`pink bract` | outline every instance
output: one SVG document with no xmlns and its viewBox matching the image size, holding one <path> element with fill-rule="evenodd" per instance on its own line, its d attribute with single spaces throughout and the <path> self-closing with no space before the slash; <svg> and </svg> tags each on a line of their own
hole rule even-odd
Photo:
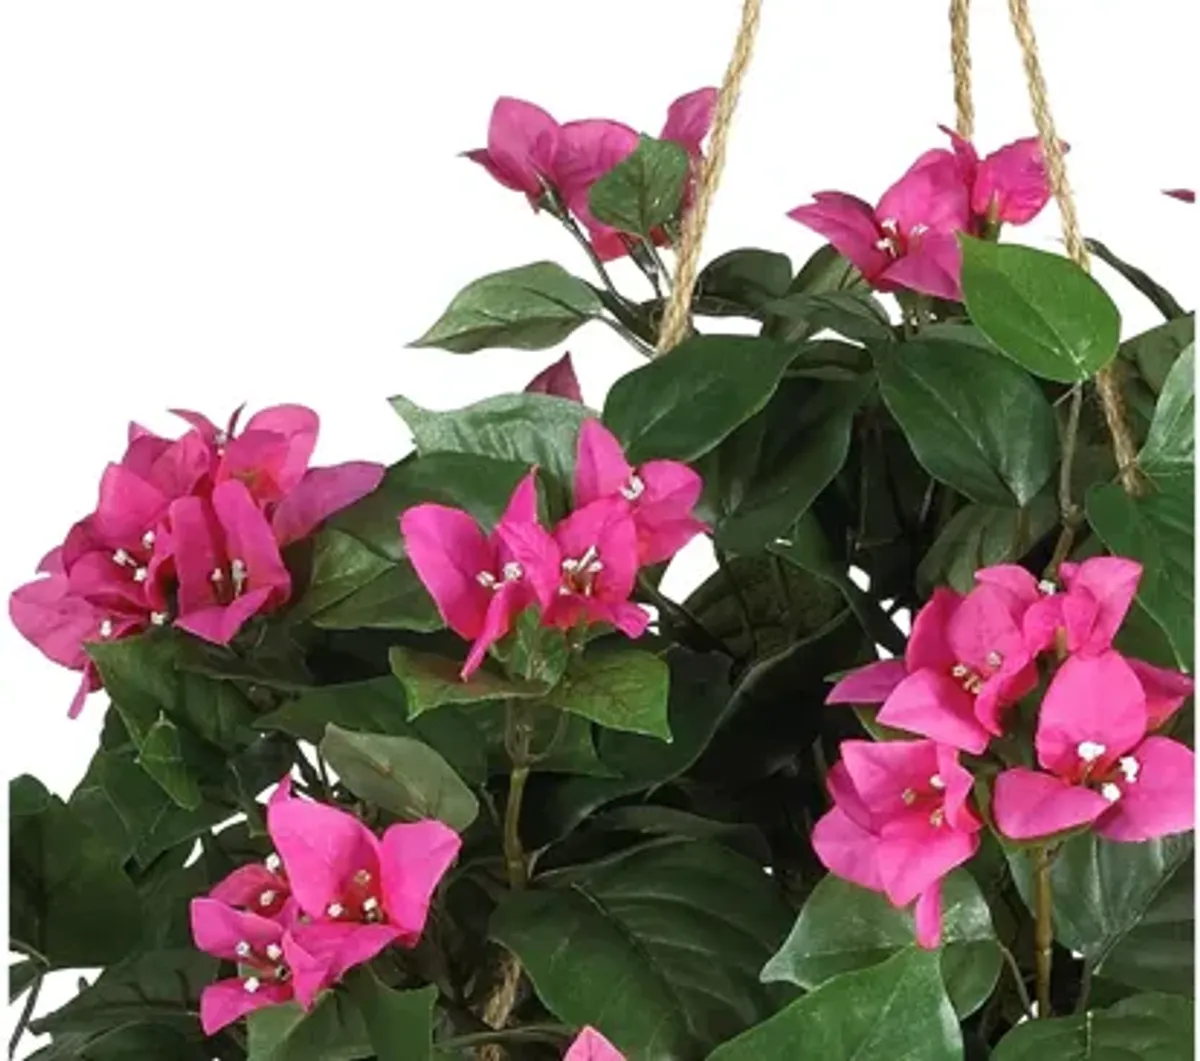
<svg viewBox="0 0 1200 1061">
<path fill-rule="evenodd" d="M 500 97 L 494 106 L 489 124 L 487 147 L 466 152 L 466 157 L 479 164 L 504 187 L 523 193 L 536 208 L 547 186 L 556 185 L 555 171 L 561 126 L 547 112 L 532 103 L 508 97 Z"/>
<path fill-rule="evenodd" d="M 583 399 L 579 382 L 569 353 L 565 353 L 562 358 L 554 362 L 532 379 L 525 387 L 525 393 L 543 393 L 582 403 Z"/>
<path fill-rule="evenodd" d="M 584 1028 L 570 1046 L 564 1056 L 562 1061 L 625 1061 L 625 1057 L 601 1034 L 594 1028 L 589 1026 Z"/>
</svg>

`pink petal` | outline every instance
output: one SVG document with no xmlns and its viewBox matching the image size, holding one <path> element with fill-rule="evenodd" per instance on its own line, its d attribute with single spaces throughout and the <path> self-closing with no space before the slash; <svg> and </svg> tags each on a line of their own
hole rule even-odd
<svg viewBox="0 0 1200 1061">
<path fill-rule="evenodd" d="M 918 945 L 925 949 L 936 949 L 940 946 L 942 925 L 942 910 L 941 881 L 938 880 L 918 896 L 914 910 L 915 933 Z"/>
<path fill-rule="evenodd" d="M 1083 743 L 1099 744 L 1105 749 L 1093 768 L 1100 771 L 1141 742 L 1147 727 L 1146 698 L 1136 674 L 1119 654 L 1111 651 L 1097 657 L 1072 656 L 1063 663 L 1051 682 L 1042 703 L 1035 743 L 1039 762 L 1043 768 L 1057 774 L 1070 775 L 1081 766 L 1079 747 Z"/>
<path fill-rule="evenodd" d="M 1149 737 L 1131 752 L 1139 770 L 1133 783 L 1117 778 L 1121 796 L 1097 822 L 1096 831 L 1111 841 L 1141 842 L 1163 836 L 1191 831 L 1195 823 L 1195 756 L 1193 751 L 1179 742 L 1164 737 Z"/>
<path fill-rule="evenodd" d="M 936 744 L 931 740 L 874 742 L 866 740 L 846 740 L 841 744 L 842 762 L 859 798 L 876 820 L 883 822 L 896 816 L 909 814 L 908 805 L 904 802 L 903 793 L 906 789 L 923 790 L 928 788 L 929 778 L 938 772 L 939 764 Z"/>
<path fill-rule="evenodd" d="M 522 573 L 522 582 L 528 585 L 534 598 L 546 609 L 558 598 L 558 589 L 561 583 L 561 554 L 553 537 L 536 522 L 502 521 L 497 527 L 494 537 L 500 567 L 512 561 L 519 565 Z"/>
<path fill-rule="evenodd" d="M 1068 647 L 1070 651 L 1101 652 L 1109 648 L 1133 601 L 1142 572 L 1142 565 L 1134 561 L 1112 556 L 1101 556 L 1086 560 L 1080 564 L 1063 564 L 1061 570 L 1061 576 L 1069 599 L 1082 591 L 1095 602 L 1096 609 L 1091 624 L 1071 621 L 1071 614 L 1067 614 Z"/>
<path fill-rule="evenodd" d="M 992 735 L 999 736 L 1004 733 L 1005 716 L 1008 708 L 1034 690 L 1038 684 L 1039 676 L 1036 663 L 1031 662 L 1015 673 L 1000 672 L 985 681 L 976 698 L 974 711 L 977 721 Z M 1029 651 L 1026 643 L 1023 651 Z"/>
<path fill-rule="evenodd" d="M 1049 201 L 1051 194 L 1039 140 L 1034 137 L 1012 142 L 987 156 L 979 165 L 972 192 L 971 207 L 973 213 L 991 220 L 1020 225 L 1033 220 Z"/>
<path fill-rule="evenodd" d="M 873 704 L 883 702 L 907 676 L 906 666 L 902 660 L 882 660 L 857 669 L 840 680 L 833 688 L 825 700 L 826 704 Z"/>
<path fill-rule="evenodd" d="M 939 149 L 926 153 L 894 184 L 883 194 L 874 213 L 880 224 L 885 220 L 895 221 L 900 233 L 907 234 L 916 227 L 924 226 L 930 230 L 923 239 L 935 233 L 948 235 L 967 229 L 970 219 L 968 190 L 963 181 L 959 162 L 953 153 Z"/>
<path fill-rule="evenodd" d="M 184 615 L 212 606 L 216 600 L 211 574 L 224 560 L 218 548 L 218 530 L 212 509 L 199 497 L 186 497 L 175 500 L 170 506 L 168 518 L 171 527 L 172 547 L 178 583 L 178 611 Z"/>
<path fill-rule="evenodd" d="M 991 811 L 997 827 L 1002 834 L 1014 840 L 1026 840 L 1054 835 L 1094 821 L 1109 808 L 1107 801 L 1096 792 L 1050 775 L 1022 768 L 1014 768 L 999 774 L 994 783 Z"/>
<path fill-rule="evenodd" d="M 171 413 L 188 423 L 208 445 L 215 446 L 221 430 L 205 415 L 200 413 L 181 409 L 170 409 Z"/>
<path fill-rule="evenodd" d="M 330 806 L 299 799 L 285 799 L 267 806 L 268 830 L 282 861 L 293 895 L 305 913 L 314 918 L 324 917 L 330 903 L 341 899 L 341 888 L 358 872 L 365 869 L 374 875 L 379 865 L 379 844 L 374 835 L 354 816 Z"/>
<path fill-rule="evenodd" d="M 898 287 L 952 301 L 961 301 L 961 249 L 954 235 L 930 231 L 919 237 L 915 247 L 886 267 L 876 278 L 880 290 L 892 290 Z"/>
<path fill-rule="evenodd" d="M 114 563 L 112 553 L 93 551 L 82 556 L 72 565 L 68 579 L 70 593 L 108 611 L 135 612 L 148 612 L 146 588 L 146 583 L 135 581 L 132 569 Z"/>
<path fill-rule="evenodd" d="M 1158 667 L 1139 659 L 1125 657 L 1126 661 L 1139 680 L 1146 698 L 1149 729 L 1157 729 L 1169 720 L 1184 702 L 1194 691 L 1194 681 L 1186 675 L 1175 670 Z"/>
<path fill-rule="evenodd" d="M 191 900 L 190 907 L 191 930 L 196 947 L 204 952 L 229 961 L 238 960 L 237 945 L 244 940 L 257 950 L 265 948 L 269 944 L 278 943 L 284 933 L 282 927 L 276 922 L 249 912 L 239 911 L 221 901 L 204 897 Z"/>
<path fill-rule="evenodd" d="M 1000 564 L 978 570 L 975 575 L 976 582 L 1005 592 L 1012 598 L 1012 606 L 1016 608 L 1027 608 L 1043 599 L 1038 586 L 1038 581 L 1026 568 L 1013 564 Z"/>
<path fill-rule="evenodd" d="M 291 973 L 291 985 L 296 1000 L 305 1011 L 310 1010 L 321 992 L 335 983 L 337 979 L 333 972 L 332 964 L 336 954 L 326 952 L 318 956 L 309 952 L 290 930 L 283 938 L 282 944 L 284 959 Z M 333 925 L 327 922 L 313 922 L 305 926 L 297 925 L 296 931 L 305 932 L 310 938 L 322 932 L 326 926 L 337 929 L 355 927 Z"/>
<path fill-rule="evenodd" d="M 640 638 L 649 626 L 650 618 L 647 612 L 639 606 L 631 602 L 623 601 L 612 602 L 592 599 L 585 601 L 585 609 L 593 621 L 608 623 L 632 639 Z"/>
<path fill-rule="evenodd" d="M 660 135 L 660 139 L 673 141 L 680 144 L 693 156 L 700 156 L 703 141 L 711 128 L 717 105 L 718 93 L 717 88 L 705 87 L 677 98 L 669 107 L 666 121 Z"/>
<path fill-rule="evenodd" d="M 565 353 L 562 357 L 537 374 L 524 388 L 525 393 L 542 393 L 561 397 L 582 403 L 583 399 L 579 382 L 574 369 L 570 353 Z"/>
<path fill-rule="evenodd" d="M 888 697 L 877 717 L 882 724 L 922 735 L 975 754 L 983 754 L 991 737 L 976 717 L 974 699 L 947 673 L 924 669 L 912 673 L 899 684 Z"/>
<path fill-rule="evenodd" d="M 631 506 L 639 544 L 639 562 L 643 565 L 652 565 L 669 559 L 695 537 L 709 529 L 706 524 L 691 515 L 703 488 L 702 478 L 684 463 L 667 460 L 649 461 L 636 471 L 644 489 Z"/>
<path fill-rule="evenodd" d="M 554 173 L 560 127 L 550 114 L 532 103 L 509 97 L 500 97 L 494 106 L 489 124 L 487 150 L 469 153 L 467 157 L 484 165 L 496 180 L 508 188 L 525 193 L 532 200 L 538 200 L 542 194 L 542 178 L 550 180 Z"/>
<path fill-rule="evenodd" d="M 877 832 L 877 824 L 876 817 L 862 800 L 843 761 L 837 761 L 826 774 L 826 784 L 829 794 L 835 805 L 849 817 L 860 829 L 875 836 Z"/>
<path fill-rule="evenodd" d="M 948 630 L 952 616 L 962 602 L 962 596 L 947 587 L 939 587 L 933 591 L 930 601 L 916 614 L 905 655 L 905 660 L 909 673 L 926 668 L 948 671 L 957 660 L 948 640 Z"/>
<path fill-rule="evenodd" d="M 245 484 L 258 504 L 263 505 L 277 502 L 292 488 L 292 484 L 285 485 L 285 467 L 289 458 L 289 440 L 281 434 L 260 430 L 245 432 L 229 441 L 219 461 L 216 476 L 218 480 L 238 479 Z"/>
<path fill-rule="evenodd" d="M 508 634 L 517 615 L 534 601 L 534 592 L 531 585 L 523 581 L 502 582 L 494 591 L 486 609 L 481 630 L 474 640 L 461 672 L 461 677 L 465 682 L 481 666 L 489 648 Z"/>
<path fill-rule="evenodd" d="M 291 577 L 280 555 L 279 548 L 270 526 L 243 483 L 236 481 L 227 481 L 217 485 L 212 494 L 212 506 L 224 534 L 226 551 L 231 562 L 235 559 L 242 560 L 247 570 L 247 584 L 250 590 L 265 589 L 271 590 L 276 603 L 286 600 L 291 590 Z"/>
<path fill-rule="evenodd" d="M 629 483 L 633 470 L 625 458 L 623 450 L 615 436 L 596 419 L 587 419 L 582 424 L 578 436 L 574 483 L 574 501 L 578 509 L 595 501 L 616 495 Z"/>
<path fill-rule="evenodd" d="M 337 982 L 352 968 L 369 961 L 398 939 L 399 931 L 395 926 L 388 924 L 340 923 L 326 921 L 297 925 L 291 932 L 292 945 L 289 949 L 285 939 L 285 956 L 291 954 L 299 968 L 292 966 L 296 994 L 301 1003 L 310 1005 L 320 990 Z"/>
<path fill-rule="evenodd" d="M 293 490 L 280 501 L 271 519 L 272 529 L 280 548 L 311 534 L 319 524 L 333 514 L 353 504 L 376 489 L 383 477 L 385 469 L 382 465 L 369 462 L 348 462 L 339 465 L 308 470 Z"/>
<path fill-rule="evenodd" d="M 628 505 L 622 497 L 598 500 L 575 510 L 556 526 L 553 535 L 563 558 L 579 559 L 593 548 L 603 567 L 594 579 L 594 598 L 601 601 L 618 602 L 626 600 L 634 588 L 638 566 L 638 546 L 636 528 L 630 515 Z"/>
<path fill-rule="evenodd" d="M 982 828 L 982 822 L 969 806 L 974 787 L 974 776 L 959 763 L 959 754 L 957 750 L 945 745 L 938 745 L 936 752 L 938 766 L 937 773 L 944 785 L 943 798 L 943 809 L 947 823 L 953 828 L 962 831 L 974 831 Z"/>
<path fill-rule="evenodd" d="M 269 605 L 272 592 L 269 588 L 247 591 L 227 605 L 211 604 L 179 615 L 176 619 L 174 625 L 211 644 L 226 645 L 230 643 L 245 624 Z"/>
<path fill-rule="evenodd" d="M 1163 194 L 1184 202 L 1191 203 L 1195 203 L 1196 199 L 1195 191 L 1187 189 L 1173 189 L 1171 190 L 1164 190 Z"/>
<path fill-rule="evenodd" d="M 200 1012 L 201 1024 L 205 1035 L 212 1036 L 223 1028 L 255 1010 L 290 1001 L 293 993 L 290 984 L 265 983 L 254 993 L 246 991 L 241 979 L 225 979 L 209 985 L 202 990 L 200 1001 Z"/>
<path fill-rule="evenodd" d="M 638 146 L 639 136 L 635 130 L 621 123 L 603 119 L 591 119 L 566 123 L 561 127 L 554 167 L 557 186 L 578 215 L 575 201 L 582 196 L 585 208 L 587 193 L 595 182 L 630 155 Z"/>
<path fill-rule="evenodd" d="M 989 675 L 998 669 L 1003 673 L 1014 673 L 1026 666 L 1030 658 L 1019 619 L 1024 609 L 1014 609 L 1014 602 L 1007 590 L 984 582 L 967 594 L 953 614 L 947 628 L 947 640 L 956 659 L 968 665 L 979 675 Z M 994 662 L 998 654 L 1000 663 Z"/>
<path fill-rule="evenodd" d="M 965 185 L 969 186 L 973 185 L 979 161 L 977 151 L 972 143 L 959 135 L 953 130 L 940 124 L 938 128 L 951 139 L 952 149 L 958 163 L 960 175 Z"/>
<path fill-rule="evenodd" d="M 197 431 L 190 431 L 176 441 L 168 443 L 139 474 L 169 498 L 176 498 L 192 492 L 212 468 L 212 450 Z M 121 463 L 128 465 L 129 453 Z"/>
<path fill-rule="evenodd" d="M 132 547 L 140 542 L 146 531 L 153 528 L 167 510 L 169 500 L 162 492 L 121 465 L 109 464 L 102 477 L 99 500 L 92 521 L 93 532 L 108 545 Z"/>
<path fill-rule="evenodd" d="M 208 892 L 209 898 L 235 907 L 247 907 L 253 909 L 260 905 L 260 898 L 264 892 L 280 890 L 283 882 L 262 863 L 251 863 L 236 868 Z"/>
<path fill-rule="evenodd" d="M 1063 594 L 1055 593 L 1040 600 L 1029 607 L 1022 618 L 1022 633 L 1026 643 L 1026 649 L 1031 655 L 1045 651 L 1054 646 L 1060 629 L 1065 629 L 1065 619 L 1063 613 Z"/>
<path fill-rule="evenodd" d="M 517 485 L 512 493 L 500 520 L 500 526 L 506 526 L 517 524 L 537 524 L 537 498 L 536 469 L 532 469 Z"/>
<path fill-rule="evenodd" d="M 85 641 L 98 640 L 104 613 L 83 598 L 71 592 L 69 580 L 65 575 L 52 575 L 26 584 L 14 591 L 9 600 L 9 615 L 17 630 L 51 660 L 70 669 L 81 669 L 87 660 L 82 646 Z"/>
<path fill-rule="evenodd" d="M 861 827 L 839 807 L 835 807 L 818 820 L 812 831 L 812 843 L 814 851 L 823 865 L 836 876 L 874 891 L 883 892 L 883 886 L 878 859 L 878 838 Z"/>
<path fill-rule="evenodd" d="M 392 825 L 383 835 L 380 848 L 383 900 L 389 923 L 399 929 L 401 945 L 410 947 L 415 945 L 423 932 L 432 896 L 442 878 L 458 856 L 461 846 L 460 836 L 440 821 L 428 820 Z"/>
<path fill-rule="evenodd" d="M 455 633 L 466 639 L 474 639 L 481 632 L 492 592 L 478 582 L 480 572 L 495 574 L 496 557 L 483 532 L 472 518 L 463 511 L 436 504 L 422 504 L 406 510 L 400 518 L 400 528 L 407 554 L 422 582 L 434 600 L 442 617 Z"/>
<path fill-rule="evenodd" d="M 42 557 L 35 569 L 39 573 L 56 574 L 65 573 L 63 555 L 64 551 L 62 546 L 56 546 Z"/>
<path fill-rule="evenodd" d="M 938 827 L 930 824 L 917 831 L 908 822 L 887 822 L 882 827 L 878 856 L 881 874 L 889 900 L 896 906 L 907 906 L 952 870 L 969 860 L 980 846 L 978 834 L 959 831 L 945 825 Z"/>
<path fill-rule="evenodd" d="M 605 1038 L 595 1029 L 589 1026 L 584 1028 L 573 1042 L 564 1056 L 563 1061 L 625 1061 L 625 1057 Z"/>
<path fill-rule="evenodd" d="M 840 192 L 822 192 L 814 194 L 814 203 L 794 208 L 787 216 L 811 229 L 828 240 L 841 254 L 854 264 L 867 279 L 873 281 L 886 267 L 890 259 L 877 245 L 883 235 L 871 206 L 861 199 Z"/>
<path fill-rule="evenodd" d="M 313 410 L 299 405 L 285 404 L 264 409 L 252 416 L 243 429 L 244 434 L 261 431 L 282 436 L 285 441 L 285 456 L 275 481 L 284 493 L 288 492 L 299 482 L 307 468 L 316 444 L 319 431 L 319 417 Z"/>
</svg>

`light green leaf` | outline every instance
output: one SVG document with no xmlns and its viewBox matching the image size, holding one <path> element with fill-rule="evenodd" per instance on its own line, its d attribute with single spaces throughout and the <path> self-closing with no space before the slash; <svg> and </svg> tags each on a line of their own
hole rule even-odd
<svg viewBox="0 0 1200 1061">
<path fill-rule="evenodd" d="M 466 682 L 461 677 L 462 662 L 397 646 L 391 649 L 389 656 L 392 672 L 404 688 L 409 720 L 415 719 L 426 712 L 445 705 L 514 699 L 538 698 L 546 693 L 546 685 L 510 679 L 488 670 L 479 670 Z"/>
<path fill-rule="evenodd" d="M 1138 459 L 1140 469 L 1158 482 L 1173 478 L 1182 478 L 1191 484 L 1195 473 L 1194 447 L 1195 421 L 1194 388 L 1194 344 L 1189 344 L 1179 355 L 1167 377 L 1157 403 L 1147 439 Z"/>
<path fill-rule="evenodd" d="M 312 1010 L 307 1013 L 295 1002 L 258 1009 L 247 1016 L 248 1046 L 247 1061 L 357 1061 L 376 1056 L 361 1014 L 346 992 L 332 991 L 322 995 Z"/>
<path fill-rule="evenodd" d="M 201 806 L 203 799 L 197 781 L 184 761 L 179 730 L 165 715 L 161 715 L 145 734 L 136 760 L 150 776 L 154 778 L 175 803 L 186 810 L 196 810 Z"/>
<path fill-rule="evenodd" d="M 688 153 L 682 146 L 671 141 L 654 139 L 643 135 L 634 151 L 596 181 L 589 190 L 588 207 L 597 220 L 623 232 L 649 239 L 652 232 L 677 215 L 690 168 Z"/>
<path fill-rule="evenodd" d="M 648 735 L 670 742 L 671 736 L 667 714 L 669 679 L 669 670 L 662 660 L 648 653 L 630 649 L 592 649 L 547 696 L 547 702 L 558 708 L 586 718 L 606 728 Z"/>
</svg>

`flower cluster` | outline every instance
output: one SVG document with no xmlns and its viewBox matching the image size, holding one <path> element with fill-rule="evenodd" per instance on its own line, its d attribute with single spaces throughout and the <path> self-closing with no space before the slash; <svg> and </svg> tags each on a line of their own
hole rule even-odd
<svg viewBox="0 0 1200 1061">
<path fill-rule="evenodd" d="M 885 894 L 898 907 L 916 901 L 918 939 L 934 946 L 939 933 L 938 894 L 941 879 L 976 851 L 981 821 L 968 805 L 973 777 L 957 761 L 960 752 L 986 756 L 994 739 L 1008 733 L 1012 707 L 1039 687 L 1042 660 L 1054 668 L 1040 706 L 1034 743 L 1038 770 L 1016 765 L 998 774 L 992 790 L 991 815 L 1000 834 L 1014 841 L 1042 840 L 1088 825 L 1110 840 L 1139 841 L 1190 830 L 1194 823 L 1194 753 L 1183 744 L 1152 733 L 1166 724 L 1195 687 L 1188 676 L 1121 655 L 1112 643 L 1131 605 L 1142 570 L 1138 563 L 1115 556 L 1062 564 L 1062 588 L 1039 582 L 1023 568 L 1005 564 L 978 571 L 974 588 L 964 596 L 941 587 L 916 617 L 904 660 L 885 660 L 859 669 L 842 679 L 829 694 L 828 703 L 881 704 L 878 722 L 927 738 L 920 741 L 848 742 L 828 781 L 835 806 L 813 833 L 817 854 L 832 872 Z"/>
<path fill-rule="evenodd" d="M 875 207 L 854 196 L 834 191 L 815 193 L 813 203 L 792 209 L 788 216 L 819 233 L 858 268 L 868 282 L 881 291 L 906 289 L 950 300 L 961 300 L 961 254 L 956 234 L 993 235 L 1003 223 L 1021 225 L 1033 220 L 1049 200 L 1050 192 L 1038 139 L 1029 138 L 1016 141 L 981 159 L 971 143 L 944 127 L 953 148 L 926 151 L 883 195 Z"/>
<path fill-rule="evenodd" d="M 223 430 L 198 413 L 176 411 L 192 428 L 174 441 L 132 423 L 125 455 L 103 472 L 96 509 L 72 527 L 63 542 L 42 560 L 38 569 L 45 576 L 14 591 L 9 610 L 17 629 L 53 661 L 84 674 L 69 713 L 74 717 L 82 708 L 87 693 L 100 687 L 100 679 L 84 650 L 85 643 L 123 638 L 169 622 L 207 641 L 225 645 L 252 616 L 279 608 L 291 595 L 291 578 L 280 549 L 309 535 L 324 518 L 371 492 L 383 477 L 382 465 L 355 461 L 327 468 L 308 468 L 318 435 L 318 415 L 301 405 L 279 405 L 254 414 L 238 433 L 239 409 Z"/>
<path fill-rule="evenodd" d="M 627 255 L 629 246 L 618 232 L 598 221 L 589 210 L 589 192 L 595 183 L 634 152 L 640 139 L 636 130 L 622 123 L 605 119 L 589 119 L 561 124 L 537 105 L 512 98 L 500 98 L 494 106 L 489 126 L 487 147 L 467 152 L 465 156 L 481 165 L 503 186 L 525 194 L 535 209 L 554 203 L 556 209 L 568 209 L 586 229 L 597 255 L 604 261 Z M 702 88 L 679 98 L 670 106 L 659 138 L 682 145 L 692 160 L 693 182 L 702 154 L 702 144 L 709 131 L 715 111 L 717 94 L 716 88 Z M 693 191 L 690 183 L 683 200 L 685 208 Z"/>
<path fill-rule="evenodd" d="M 666 460 L 653 460 L 635 469 L 629 465 L 616 438 L 596 420 L 586 420 L 579 433 L 574 481 L 574 510 L 548 532 L 538 521 L 536 468 L 518 484 L 496 528 L 487 535 L 467 512 L 435 504 L 421 504 L 402 513 L 400 527 L 407 554 L 450 628 L 473 644 L 461 673 L 466 679 L 480 666 L 489 647 L 508 633 L 516 616 L 531 606 L 539 608 L 543 625 L 569 630 L 581 624 L 607 623 L 631 637 L 641 636 L 649 622 L 647 612 L 630 601 L 639 568 L 667 560 L 706 527 L 691 514 L 701 493 L 701 478 L 683 463 Z"/>
<path fill-rule="evenodd" d="M 289 779 L 284 777 L 269 801 L 266 824 L 277 853 L 265 863 L 240 867 L 203 897 L 191 901 L 192 936 L 198 949 L 239 966 L 239 976 L 211 983 L 202 993 L 200 1012 L 204 1033 L 211 1035 L 255 1009 L 295 1000 L 307 1010 L 321 991 L 339 981 L 350 968 L 368 961 L 389 945 L 414 947 L 423 931 L 433 893 L 462 846 L 458 834 L 436 819 L 391 825 L 379 839 L 349 812 L 293 796 Z"/>
</svg>

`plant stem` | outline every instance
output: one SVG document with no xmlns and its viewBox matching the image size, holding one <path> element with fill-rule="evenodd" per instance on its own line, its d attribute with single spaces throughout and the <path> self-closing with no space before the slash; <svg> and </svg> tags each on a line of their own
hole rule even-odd
<svg viewBox="0 0 1200 1061">
<path fill-rule="evenodd" d="M 1082 408 L 1083 394 L 1082 384 L 1078 383 L 1071 388 L 1067 424 L 1061 439 L 1061 457 L 1059 481 L 1060 514 L 1062 529 L 1050 561 L 1045 570 L 1045 578 L 1054 579 L 1062 562 L 1069 554 L 1083 514 L 1072 498 L 1071 486 L 1072 472 Z"/>
<path fill-rule="evenodd" d="M 561 1024 L 535 1024 L 519 1027 L 479 1032 L 457 1036 L 439 1041 L 436 1046 L 439 1051 L 447 1051 L 464 1050 L 479 1046 L 495 1043 L 516 1042 L 540 1042 L 559 1045 L 570 1037 L 573 1030 Z"/>
<path fill-rule="evenodd" d="M 1053 935 L 1053 909 L 1051 883 L 1051 853 L 1047 845 L 1036 847 L 1034 877 L 1035 901 L 1035 956 L 1037 1007 L 1037 1017 L 1043 1019 L 1051 1017 L 1051 983 Z"/>
<path fill-rule="evenodd" d="M 9 1044 L 9 1056 L 10 1060 L 15 1057 L 16 1051 L 32 1018 L 44 980 L 45 972 L 39 968 L 30 987 L 25 1003 Z"/>
<path fill-rule="evenodd" d="M 1011 972 L 1024 1011 L 1027 1016 L 1033 1016 L 1033 1006 L 1019 966 L 1012 952 L 1006 947 L 997 941 L 998 946 Z"/>
<path fill-rule="evenodd" d="M 616 299 L 623 303 L 627 302 L 615 286 L 606 267 L 597 254 L 592 244 L 573 217 L 569 213 L 563 212 L 560 216 L 560 220 L 566 229 L 584 250 L 607 291 Z"/>
<path fill-rule="evenodd" d="M 608 316 L 600 316 L 598 319 L 605 323 L 615 331 L 639 353 L 648 358 L 654 357 L 654 351 L 652 347 L 618 321 Z"/>
<path fill-rule="evenodd" d="M 674 282 L 670 272 L 652 240 L 646 240 L 644 244 L 656 268 L 659 275 L 663 281 L 668 292 L 673 288 Z"/>
<path fill-rule="evenodd" d="M 505 810 L 503 840 L 505 862 L 510 888 L 517 890 L 523 889 L 527 882 L 527 863 L 520 837 L 520 815 L 525 786 L 528 779 L 530 762 L 529 749 L 531 734 L 520 707 L 511 701 L 507 708 L 505 745 L 512 762 L 509 790 Z"/>
<path fill-rule="evenodd" d="M 1089 1000 L 1094 970 L 1094 962 L 1089 958 L 1085 957 L 1083 961 L 1082 977 L 1080 991 L 1075 1011 L 1078 1015 L 1086 1012 Z"/>
</svg>

